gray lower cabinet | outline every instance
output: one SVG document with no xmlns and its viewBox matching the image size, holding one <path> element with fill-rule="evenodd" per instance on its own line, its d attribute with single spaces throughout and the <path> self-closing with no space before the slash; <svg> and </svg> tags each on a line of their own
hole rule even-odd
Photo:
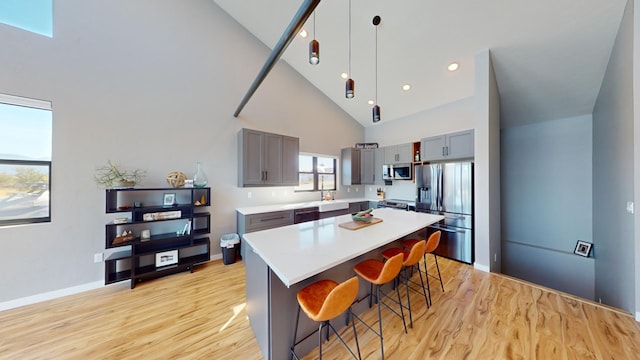
<svg viewBox="0 0 640 360">
<path fill-rule="evenodd" d="M 421 161 L 450 160 L 469 158 L 474 158 L 474 129 L 464 131 L 425 138 L 421 139 Z"/>
<path fill-rule="evenodd" d="M 350 213 L 349 211 L 351 210 L 348 209 L 342 209 L 338 210 L 321 212 L 319 214 L 319 218 L 322 219 L 334 217 L 348 214 Z"/>
<path fill-rule="evenodd" d="M 283 211 L 271 212 L 246 215 L 237 212 L 237 230 L 239 235 L 252 232 L 290 225 L 294 224 L 294 210 L 287 210 Z M 241 255 L 244 259 L 245 254 L 246 256 L 245 246 L 241 245 Z"/>
<path fill-rule="evenodd" d="M 261 186 L 298 186 L 298 170 L 299 138 L 269 133 L 248 129 L 242 129 L 238 134 L 238 149 L 239 153 L 238 176 L 239 187 Z"/>
</svg>

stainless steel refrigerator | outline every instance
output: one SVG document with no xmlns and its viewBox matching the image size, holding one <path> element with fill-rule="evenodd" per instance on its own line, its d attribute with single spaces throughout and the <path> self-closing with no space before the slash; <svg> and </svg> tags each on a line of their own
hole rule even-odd
<svg viewBox="0 0 640 360">
<path fill-rule="evenodd" d="M 439 163 L 417 166 L 415 172 L 417 190 L 416 205 L 416 211 L 443 215 L 445 219 L 427 228 L 427 236 L 436 231 L 441 230 L 440 246 L 434 251 L 439 255 L 470 264 L 474 261 L 473 203 L 473 162 L 453 162 L 451 163 Z"/>
</svg>

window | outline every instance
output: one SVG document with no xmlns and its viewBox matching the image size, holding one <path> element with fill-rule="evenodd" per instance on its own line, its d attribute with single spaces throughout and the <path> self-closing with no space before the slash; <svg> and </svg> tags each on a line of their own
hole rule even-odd
<svg viewBox="0 0 640 360">
<path fill-rule="evenodd" d="M 51 150 L 52 132 L 52 114 L 50 102 L 23 98 L 0 94 L 0 225 L 20 224 L 50 221 Z"/>
<path fill-rule="evenodd" d="M 336 158 L 325 156 L 301 155 L 299 157 L 299 185 L 296 189 L 296 191 L 308 191 L 331 190 L 337 190 L 336 185 Z"/>
<path fill-rule="evenodd" d="M 52 37 L 52 0 L 2 0 L 0 3 L 0 22 L 45 36 Z"/>
</svg>

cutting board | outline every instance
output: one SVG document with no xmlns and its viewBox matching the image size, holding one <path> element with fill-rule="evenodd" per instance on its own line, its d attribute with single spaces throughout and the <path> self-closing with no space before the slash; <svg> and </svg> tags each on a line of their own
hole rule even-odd
<svg viewBox="0 0 640 360">
<path fill-rule="evenodd" d="M 340 227 L 351 230 L 355 230 L 363 228 L 372 225 L 376 224 L 383 221 L 382 219 L 374 217 L 370 222 L 366 222 L 352 221 L 339 224 Z"/>
</svg>

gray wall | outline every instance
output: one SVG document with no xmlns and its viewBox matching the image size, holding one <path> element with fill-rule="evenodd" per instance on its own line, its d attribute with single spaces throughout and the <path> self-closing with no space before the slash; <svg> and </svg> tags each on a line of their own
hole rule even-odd
<svg viewBox="0 0 640 360">
<path fill-rule="evenodd" d="M 592 242 L 592 142 L 592 119 L 590 115 L 503 129 L 501 135 L 502 157 L 502 270 L 506 274 L 591 299 L 594 299 L 594 269 L 593 258 L 585 258 L 572 254 L 577 240 Z"/>
<path fill-rule="evenodd" d="M 593 140 L 593 229 L 595 248 L 595 290 L 597 298 L 601 298 L 604 303 L 634 312 L 635 306 L 635 296 L 634 247 L 634 216 L 626 211 L 626 202 L 634 200 L 634 166 L 638 166 L 638 161 L 634 164 L 634 148 L 633 79 L 630 75 L 633 71 L 633 2 L 629 2 L 625 11 L 594 111 L 593 116 L 594 135 Z"/>
<path fill-rule="evenodd" d="M 54 1 L 54 37 L 50 39 L 0 24 L 0 93 L 49 100 L 53 103 L 52 223 L 0 228 L 0 302 L 66 289 L 100 285 L 103 281 L 103 264 L 93 262 L 93 254 L 104 251 L 104 225 L 114 217 L 105 214 L 104 191 L 96 187 L 92 179 L 95 168 L 110 159 L 127 168 L 141 168 L 149 171 L 144 186 L 166 186 L 165 175 L 176 169 L 192 175 L 197 161 L 201 161 L 212 186 L 212 255 L 219 255 L 218 240 L 222 234 L 236 232 L 235 207 L 315 199 L 318 194 L 293 194 L 293 188 L 237 188 L 237 133 L 240 128 L 247 127 L 300 137 L 300 151 L 339 156 L 340 148 L 364 141 L 364 129 L 282 61 L 277 64 L 237 119 L 231 115 L 269 54 L 269 49 L 251 35 L 210 0 L 173 1 L 167 0 L 107 1 L 95 0 Z"/>
<path fill-rule="evenodd" d="M 633 89 L 640 89 L 640 61 L 635 61 L 635 59 L 640 59 L 640 26 L 634 26 L 633 47 Z M 640 91 L 634 91 L 633 95 L 634 99 L 634 159 L 640 159 L 640 146 L 635 146 L 635 144 L 640 144 Z M 635 253 L 634 251 L 635 274 L 640 274 L 640 211 L 635 211 L 634 218 L 634 233 Z M 634 203 L 640 205 L 640 164 L 635 160 L 634 169 Z M 636 314 L 635 312 L 636 321 L 640 321 L 640 276 L 636 276 L 635 281 L 635 304 Z M 640 24 L 640 0 L 636 0 L 633 3 L 634 24 Z"/>
</svg>

